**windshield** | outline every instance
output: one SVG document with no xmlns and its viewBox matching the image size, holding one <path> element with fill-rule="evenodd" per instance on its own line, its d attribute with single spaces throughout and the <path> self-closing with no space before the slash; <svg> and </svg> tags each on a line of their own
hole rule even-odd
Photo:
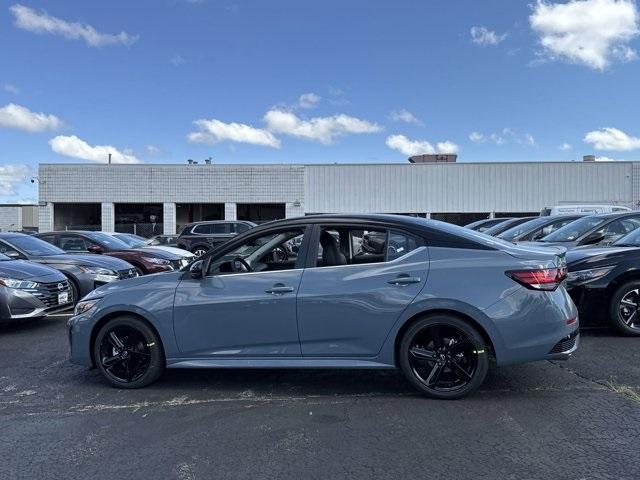
<svg viewBox="0 0 640 480">
<path fill-rule="evenodd" d="M 533 228 L 537 226 L 542 225 L 549 221 L 547 217 L 540 218 L 528 221 L 521 224 L 508 229 L 502 233 L 496 236 L 499 238 L 508 241 L 512 242 L 522 235 L 528 232 Z"/>
<path fill-rule="evenodd" d="M 124 234 L 115 234 L 114 236 L 119 240 L 125 243 L 129 246 L 134 248 L 143 247 L 147 245 L 146 239 L 132 235 Z"/>
<path fill-rule="evenodd" d="M 546 242 L 569 242 L 574 241 L 581 237 L 592 229 L 605 222 L 606 220 L 600 217 L 592 216 L 588 216 L 574 221 L 543 238 L 541 241 Z"/>
<path fill-rule="evenodd" d="M 616 241 L 611 245 L 620 246 L 640 246 L 640 229 L 637 229 L 622 237 Z"/>
<path fill-rule="evenodd" d="M 111 249 L 127 249 L 131 248 L 128 244 L 119 239 L 101 232 L 91 232 L 86 234 L 87 237 Z"/>
<path fill-rule="evenodd" d="M 38 256 L 57 255 L 66 254 L 65 251 L 47 242 L 35 237 L 24 235 L 26 236 L 16 236 L 5 239 L 5 241 L 15 248 L 21 250 L 29 255 Z"/>
</svg>

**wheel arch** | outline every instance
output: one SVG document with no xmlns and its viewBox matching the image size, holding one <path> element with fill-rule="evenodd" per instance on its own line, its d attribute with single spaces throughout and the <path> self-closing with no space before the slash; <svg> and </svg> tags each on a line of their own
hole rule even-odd
<svg viewBox="0 0 640 480">
<path fill-rule="evenodd" d="M 104 325 L 109 321 L 115 318 L 126 316 L 136 318 L 142 321 L 154 332 L 157 337 L 161 351 L 166 360 L 166 354 L 162 338 L 157 328 L 143 315 L 137 312 L 127 311 L 112 311 L 100 318 L 93 326 L 90 337 L 89 349 L 90 359 L 92 367 L 95 368 L 94 353 L 94 345 L 97 334 Z"/>
<path fill-rule="evenodd" d="M 640 270 L 628 270 L 619 275 L 614 279 L 610 282 L 606 289 L 606 296 L 607 302 L 611 302 L 612 297 L 619 288 L 626 283 L 633 281 L 640 281 Z"/>
<path fill-rule="evenodd" d="M 402 339 L 406 332 L 413 324 L 422 319 L 438 315 L 448 315 L 453 316 L 468 323 L 478 330 L 490 352 L 493 357 L 497 356 L 493 341 L 485 328 L 475 319 L 469 315 L 456 310 L 445 308 L 434 308 L 421 311 L 416 313 L 406 320 L 399 329 L 395 336 L 394 342 L 393 355 L 394 365 L 399 366 L 399 352 Z"/>
</svg>

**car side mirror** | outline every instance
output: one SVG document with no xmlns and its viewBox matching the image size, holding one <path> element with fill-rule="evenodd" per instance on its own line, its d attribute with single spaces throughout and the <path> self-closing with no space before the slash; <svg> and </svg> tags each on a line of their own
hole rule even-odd
<svg viewBox="0 0 640 480">
<path fill-rule="evenodd" d="M 203 268 L 204 264 L 204 260 L 197 260 L 191 264 L 190 269 L 189 267 L 189 272 L 192 278 L 196 279 L 200 279 L 203 278 L 204 269 Z"/>
<path fill-rule="evenodd" d="M 586 245 L 590 245 L 598 243 L 605 239 L 605 237 L 604 233 L 598 231 L 594 232 L 593 232 L 586 237 L 582 242 L 582 244 Z"/>
<path fill-rule="evenodd" d="M 103 249 L 100 246 L 96 245 L 90 245 L 87 249 L 88 252 L 96 254 L 100 254 L 103 253 Z"/>
<path fill-rule="evenodd" d="M 15 251 L 8 251 L 3 253 L 5 254 L 5 255 L 13 260 L 22 258 L 19 252 Z"/>
</svg>

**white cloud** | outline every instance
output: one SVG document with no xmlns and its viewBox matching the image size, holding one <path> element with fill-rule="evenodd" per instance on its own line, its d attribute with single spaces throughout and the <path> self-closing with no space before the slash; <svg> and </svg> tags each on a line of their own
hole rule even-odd
<svg viewBox="0 0 640 480">
<path fill-rule="evenodd" d="M 564 151 L 569 151 L 573 148 L 571 144 L 564 142 L 566 143 L 562 143 L 558 148 L 559 150 Z"/>
<path fill-rule="evenodd" d="M 175 55 L 170 59 L 170 63 L 174 66 L 177 67 L 186 63 L 186 60 L 180 55 Z"/>
<path fill-rule="evenodd" d="M 161 153 L 161 149 L 155 145 L 150 144 L 145 147 L 146 152 L 150 155 L 157 155 Z"/>
<path fill-rule="evenodd" d="M 195 143 L 202 143 L 213 144 L 224 141 L 243 143 L 266 146 L 276 148 L 280 148 L 280 141 L 268 131 L 239 123 L 227 123 L 214 119 L 200 119 L 192 122 L 198 127 L 199 131 L 189 133 L 187 137 L 190 142 Z"/>
<path fill-rule="evenodd" d="M 0 165 L 0 196 L 8 196 L 16 194 L 15 187 L 18 184 L 26 180 L 30 172 L 29 168 L 24 165 Z"/>
<path fill-rule="evenodd" d="M 410 156 L 425 154 L 436 154 L 434 153 L 450 154 L 458 152 L 458 146 L 454 143 L 449 141 L 439 142 L 435 147 L 429 142 L 425 140 L 411 140 L 403 135 L 398 134 L 388 136 L 386 140 L 386 145 L 390 148 L 398 151 L 405 155 Z"/>
<path fill-rule="evenodd" d="M 3 85 L 3 89 L 8 93 L 9 93 L 13 95 L 19 95 L 20 93 L 20 89 L 14 85 L 12 84 L 7 83 Z"/>
<path fill-rule="evenodd" d="M 374 133 L 382 131 L 382 127 L 374 123 L 343 114 L 336 115 L 329 117 L 317 117 L 306 120 L 301 119 L 293 113 L 276 109 L 272 109 L 265 114 L 264 118 L 268 130 L 274 133 L 279 133 L 327 144 L 333 143 L 336 138 L 346 134 L 363 134 Z"/>
<path fill-rule="evenodd" d="M 502 145 L 506 143 L 505 139 L 503 137 L 496 133 L 492 133 L 489 137 L 490 141 L 491 141 L 497 145 Z"/>
<path fill-rule="evenodd" d="M 395 110 L 390 113 L 389 118 L 394 121 L 403 122 L 409 124 L 419 125 L 423 125 L 423 122 L 418 119 L 414 114 L 409 111 L 405 109 L 398 109 L 400 110 Z"/>
<path fill-rule="evenodd" d="M 535 139 L 531 134 L 527 133 L 525 133 L 521 142 L 528 146 L 533 146 L 531 147 L 537 146 L 536 140 Z"/>
<path fill-rule="evenodd" d="M 310 93 L 301 94 L 298 100 L 298 107 L 300 108 L 307 109 L 315 107 L 319 103 L 321 99 L 319 95 L 310 92 Z"/>
<path fill-rule="evenodd" d="M 99 47 L 111 45 L 129 45 L 135 42 L 139 37 L 130 35 L 125 32 L 121 32 L 117 34 L 109 34 L 98 32 L 95 28 L 90 25 L 77 22 L 71 22 L 55 17 L 49 15 L 45 12 L 36 10 L 19 4 L 15 4 L 9 8 L 15 18 L 15 26 L 33 33 L 58 35 L 66 38 L 75 40 L 80 39 L 84 40 L 87 45 L 94 47 Z"/>
<path fill-rule="evenodd" d="M 481 133 L 476 131 L 472 131 L 469 135 L 469 140 L 474 143 L 482 143 L 486 141 L 486 139 L 485 135 Z"/>
<path fill-rule="evenodd" d="M 112 155 L 111 163 L 132 164 L 142 162 L 128 149 L 121 151 L 114 147 L 109 145 L 97 145 L 93 146 L 74 135 L 71 136 L 57 136 L 49 141 L 49 145 L 54 152 L 69 157 L 100 163 L 108 163 L 108 154 Z"/>
<path fill-rule="evenodd" d="M 600 157 L 596 157 L 595 160 L 597 162 L 614 162 L 618 160 L 609 157 L 603 156 L 598 156 Z"/>
<path fill-rule="evenodd" d="M 471 37 L 473 43 L 483 46 L 493 46 L 497 45 L 503 41 L 507 36 L 507 34 L 498 34 L 494 31 L 490 30 L 485 27 L 480 26 L 475 26 L 470 29 L 470 33 Z"/>
<path fill-rule="evenodd" d="M 55 130 L 61 127 L 63 123 L 58 117 L 49 114 L 33 112 L 26 108 L 16 104 L 10 103 L 5 106 L 0 108 L 0 127 L 20 129 L 29 132 L 41 132 L 47 130 Z"/>
<path fill-rule="evenodd" d="M 529 19 L 531 27 L 540 37 L 539 42 L 543 49 L 542 55 L 552 60 L 564 60 L 574 63 L 585 65 L 591 68 L 601 70 L 610 65 L 614 60 L 629 61 L 636 58 L 636 52 L 627 44 L 640 33 L 638 22 L 638 13 L 634 0 L 572 0 L 568 2 L 555 4 L 542 0 L 538 0 Z"/>
<path fill-rule="evenodd" d="M 624 132 L 616 128 L 606 127 L 599 130 L 592 131 L 587 133 L 584 138 L 584 142 L 592 145 L 595 149 L 600 150 L 625 151 L 640 149 L 640 138 L 630 136 Z"/>
</svg>

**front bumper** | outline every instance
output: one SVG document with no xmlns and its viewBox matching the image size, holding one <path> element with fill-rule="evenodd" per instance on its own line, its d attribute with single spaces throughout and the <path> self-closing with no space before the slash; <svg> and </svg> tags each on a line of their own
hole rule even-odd
<svg viewBox="0 0 640 480">
<path fill-rule="evenodd" d="M 67 282 L 54 282 L 55 286 L 55 290 L 47 284 L 41 284 L 42 287 L 34 290 L 11 289 L 11 288 L 2 287 L 0 294 L 0 323 L 10 323 L 24 320 L 41 318 L 47 315 L 61 311 L 67 310 L 73 306 L 73 299 L 69 286 Z M 66 293 L 68 301 L 60 303 L 58 300 L 58 293 Z M 58 289 L 57 284 L 64 284 L 63 289 Z"/>
</svg>

